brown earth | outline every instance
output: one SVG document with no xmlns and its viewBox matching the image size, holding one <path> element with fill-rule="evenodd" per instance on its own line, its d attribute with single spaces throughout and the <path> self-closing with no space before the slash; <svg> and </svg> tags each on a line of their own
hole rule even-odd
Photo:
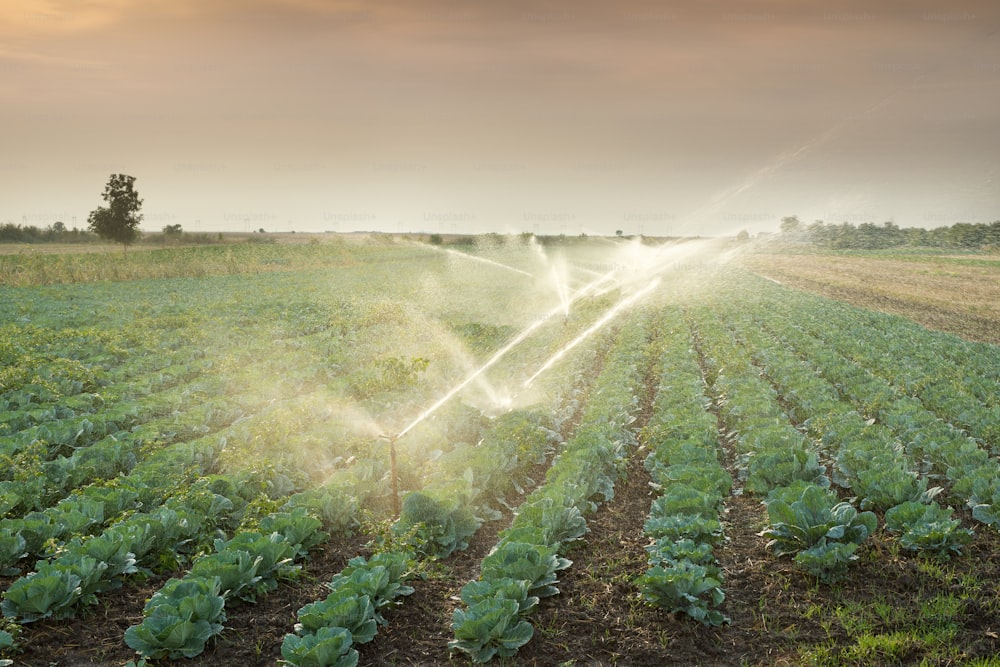
<svg viewBox="0 0 1000 667">
<path fill-rule="evenodd" d="M 975 256 L 911 255 L 904 259 L 811 253 L 776 253 L 754 252 L 743 255 L 739 260 L 744 267 L 756 273 L 791 287 L 807 290 L 865 308 L 902 315 L 932 329 L 955 334 L 970 340 L 1000 344 L 1000 256 L 992 255 Z"/>
</svg>

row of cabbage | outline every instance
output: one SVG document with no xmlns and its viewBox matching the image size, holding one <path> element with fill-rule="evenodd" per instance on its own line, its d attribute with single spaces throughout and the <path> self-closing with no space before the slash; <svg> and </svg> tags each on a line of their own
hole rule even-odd
<svg viewBox="0 0 1000 667">
<path fill-rule="evenodd" d="M 222 395 L 219 379 L 204 376 L 214 364 L 192 337 L 164 335 L 160 345 L 151 345 L 152 337 L 135 330 L 128 334 L 90 329 L 47 329 L 32 325 L 7 325 L 4 330 L 11 335 L 0 354 L 10 364 L 5 368 L 0 397 L 0 490 L 0 515 L 13 518 L 49 507 L 76 487 L 126 472 L 156 448 L 203 434 L 233 421 L 242 413 L 231 399 L 206 397 Z"/>
<path fill-rule="evenodd" d="M 75 489 L 69 495 L 41 510 L 0 519 L 0 568 L 11 569 L 19 559 L 43 555 L 30 546 L 34 542 L 62 541 L 76 533 L 88 534 L 113 521 L 124 512 L 153 505 L 178 488 L 182 481 L 217 467 L 219 452 L 245 449 L 248 442 L 261 439 L 257 427 L 275 418 L 294 419 L 299 427 L 307 428 L 330 416 L 325 411 L 316 411 L 310 416 L 299 409 L 288 415 L 284 405 L 273 405 L 235 423 L 241 409 L 222 397 L 192 407 L 182 416 L 169 416 L 153 420 L 113 439 L 78 450 L 71 456 L 52 461 L 51 466 L 62 465 L 60 476 L 30 475 L 14 480 L 17 495 L 21 497 L 41 488 L 54 497 L 54 488 Z M 19 549 L 12 535 L 24 531 L 30 534 L 44 530 L 39 540 L 29 540 L 29 548 Z M 126 501 L 119 498 L 122 489 L 129 489 L 134 496 Z"/>
<path fill-rule="evenodd" d="M 965 341 L 955 336 L 929 330 L 901 317 L 862 309 L 779 288 L 762 280 L 743 286 L 742 296 L 750 298 L 750 292 L 767 299 L 770 307 L 758 313 L 779 327 L 791 326 L 824 342 L 832 353 L 840 354 L 897 388 L 901 395 L 914 397 L 927 410 L 994 450 L 1000 446 L 1000 366 L 995 345 Z M 829 321 L 837 321 L 838 327 L 829 327 Z"/>
<path fill-rule="evenodd" d="M 900 536 L 900 542 L 906 549 L 946 555 L 961 553 L 962 547 L 970 541 L 972 533 L 952 517 L 953 508 L 941 506 L 935 499 L 943 489 L 929 486 L 929 477 L 917 471 L 910 451 L 900 446 L 893 430 L 878 421 L 862 416 L 851 401 L 840 397 L 834 386 L 824 379 L 812 360 L 801 360 L 780 340 L 762 334 L 756 326 L 750 323 L 744 331 L 755 346 L 755 357 L 766 375 L 780 390 L 810 435 L 825 443 L 830 455 L 834 480 L 859 498 L 859 507 L 884 513 L 886 528 Z M 818 367 L 827 370 L 826 360 Z"/>
<path fill-rule="evenodd" d="M 26 501 L 33 481 L 41 491 L 22 508 L 42 510 L 11 513 L 0 527 L 0 551 L 8 576 L 16 576 L 22 567 L 32 571 L 14 581 L 4 596 L 4 613 L 25 624 L 41 618 L 66 618 L 133 574 L 169 571 L 214 548 L 223 548 L 226 536 L 252 512 L 316 480 L 309 463 L 299 459 L 275 470 L 274 462 L 300 449 L 323 447 L 325 457 L 337 466 L 331 475 L 322 472 L 323 490 L 308 503 L 324 511 L 330 532 L 355 525 L 358 505 L 388 506 L 387 465 L 379 452 L 369 459 L 347 450 L 339 460 L 329 447 L 342 439 L 300 419 L 292 428 L 280 419 L 268 424 L 268 414 L 277 394 L 286 398 L 277 405 L 300 403 L 302 389 L 315 385 L 298 371 L 316 361 L 312 350 L 361 327 L 381 325 L 379 312 L 356 322 L 341 314 L 332 324 L 326 307 L 307 308 L 303 318 L 275 321 L 284 339 L 252 341 L 254 345 L 229 351 L 219 344 L 214 364 L 193 370 L 195 376 L 209 369 L 212 374 L 190 383 L 191 376 L 168 382 L 171 367 L 142 366 L 145 357 L 137 347 L 132 358 L 120 355 L 111 360 L 130 371 L 149 370 L 145 375 L 120 375 L 136 385 L 117 385 L 114 363 L 104 369 L 101 384 L 90 387 L 78 382 L 54 388 L 44 401 L 23 386 L 11 390 L 23 393 L 35 414 L 20 425 L 37 430 L 37 420 L 79 418 L 67 393 L 87 388 L 102 390 L 103 397 L 91 391 L 93 413 L 65 429 L 80 426 L 61 446 L 70 456 L 40 457 L 29 475 L 25 464 L 10 490 Z M 237 360 L 254 358 L 256 348 L 276 343 L 293 349 L 282 357 L 282 374 Z M 253 458 L 259 452 L 266 463 L 243 475 L 215 474 L 217 470 L 237 469 Z M 138 405 L 126 425 L 104 418 L 112 408 Z M 126 426 L 99 439 L 85 441 L 102 419 L 112 428 Z M 176 348 L 193 350 L 200 336 L 179 337 Z M 102 356 L 73 352 L 90 363 Z M 50 421 L 46 429 L 61 428 L 65 425 Z M 32 438 L 30 446 L 42 446 L 42 438 Z M 254 376 L 262 371 L 269 375 L 261 382 Z M 197 502 L 186 503 L 187 495 L 198 496 Z M 53 501 L 79 487 L 59 502 Z"/>
<path fill-rule="evenodd" d="M 178 393 L 175 405 L 185 402 L 190 403 L 182 415 L 162 410 L 156 412 L 147 405 L 124 403 L 105 410 L 100 415 L 83 418 L 68 432 L 65 440 L 33 439 L 15 456 L 8 457 L 0 487 L 0 508 L 5 518 L 15 518 L 47 508 L 63 499 L 73 490 L 88 484 L 105 481 L 121 474 L 126 474 L 158 449 L 220 430 L 243 415 L 245 407 L 224 396 L 196 401 Z M 103 436 L 89 443 L 81 443 L 79 437 L 99 433 Z M 190 391 L 190 385 L 185 385 L 184 392 Z"/>
<path fill-rule="evenodd" d="M 949 335 L 925 330 L 902 318 L 864 311 L 841 304 L 830 303 L 834 315 L 842 319 L 845 326 L 819 327 L 823 303 L 794 292 L 774 293 L 771 287 L 761 290 L 767 301 L 755 314 L 755 321 L 816 365 L 820 373 L 869 416 L 884 422 L 917 454 L 940 448 L 968 452 L 976 459 L 984 459 L 996 446 L 996 428 L 1000 421 L 1000 387 L 995 346 L 971 343 Z M 931 474 L 944 477 L 944 468 L 918 456 L 917 464 Z M 954 401 L 951 409 L 944 409 L 936 397 L 945 391 Z M 868 318 L 879 318 L 880 329 L 858 329 Z M 976 449 L 987 450 L 982 454 L 973 454 Z"/>
<path fill-rule="evenodd" d="M 830 430 L 824 437 L 845 439 L 863 431 L 868 436 L 864 442 L 887 441 L 896 445 L 890 455 L 869 459 L 862 443 L 855 446 L 854 461 L 838 460 L 838 470 L 844 473 L 856 468 L 859 484 L 856 488 L 872 506 L 883 510 L 907 500 L 928 501 L 941 487 L 926 488 L 929 481 L 941 482 L 954 502 L 967 505 L 972 511 L 973 518 L 988 524 L 997 523 L 996 505 L 1000 473 L 997 463 L 976 440 L 926 409 L 919 399 L 904 395 L 896 388 L 833 352 L 828 345 L 787 325 L 771 334 L 780 344 L 771 350 L 772 356 L 781 354 L 781 346 L 792 347 L 811 362 L 793 393 L 801 411 L 814 414 L 829 409 L 823 401 L 830 401 L 831 388 L 826 390 L 827 396 L 803 389 L 805 383 L 819 384 L 819 376 L 841 389 L 842 401 L 834 415 L 858 409 L 870 418 L 863 422 L 856 412 L 848 417 L 810 418 L 807 422 L 814 427 L 828 422 Z M 936 509 L 928 509 L 935 517 L 943 516 Z M 953 537 L 963 540 L 956 532 Z"/>
<path fill-rule="evenodd" d="M 492 419 L 475 445 L 459 443 L 433 461 L 434 473 L 422 488 L 407 493 L 398 519 L 393 524 L 388 541 L 373 544 L 376 551 L 369 559 L 359 555 L 325 585 L 331 590 L 327 598 L 307 604 L 298 611 L 294 632 L 286 635 L 282 645 L 282 657 L 288 664 L 345 667 L 355 665 L 359 658 L 358 647 L 374 639 L 380 627 L 388 624 L 382 610 L 400 605 L 400 598 L 413 592 L 411 582 L 428 562 L 444 558 L 464 549 L 484 521 L 502 518 L 501 508 L 511 508 L 508 499 L 511 493 L 523 493 L 537 482 L 527 475 L 550 457 L 562 440 L 560 432 L 581 408 L 581 397 L 586 395 L 592 382 L 594 366 L 603 362 L 603 353 L 588 346 L 589 353 L 578 355 L 575 364 L 562 371 L 567 380 L 552 403 L 556 408 L 552 417 L 529 411 L 513 411 Z"/>
<path fill-rule="evenodd" d="M 465 548 L 484 520 L 498 518 L 509 494 L 535 484 L 527 475 L 528 469 L 545 461 L 559 439 L 558 428 L 574 408 L 573 396 L 589 381 L 587 373 L 578 373 L 563 404 L 562 413 L 550 418 L 531 412 L 513 411 L 489 421 L 471 443 L 455 442 L 450 450 L 436 456 L 421 489 L 407 492 L 399 518 L 393 523 L 390 540 L 372 545 L 376 552 L 371 558 L 359 556 L 351 560 L 345 569 L 326 584 L 331 594 L 300 609 L 294 632 L 286 636 L 281 655 L 289 665 L 354 665 L 358 660 L 357 646 L 371 641 L 386 620 L 381 612 L 414 590 L 406 582 L 416 576 L 423 562 L 440 559 Z M 298 573 L 297 560 L 305 556 L 304 544 L 277 535 L 268 519 L 257 530 L 239 530 L 231 540 L 216 540 L 215 553 L 199 558 L 184 577 L 171 580 L 146 604 L 143 623 L 129 629 L 125 640 L 144 657 L 184 658 L 202 654 L 208 641 L 224 629 L 226 605 L 253 600 L 274 586 L 274 580 Z M 377 486 L 348 483 L 349 467 L 329 481 L 327 487 L 341 491 L 340 503 L 348 496 L 352 507 L 371 504 Z M 271 552 L 291 545 L 294 557 L 282 559 Z M 337 517 L 354 516 L 353 510 L 346 508 Z M 354 524 L 336 526 L 339 535 Z M 327 528 L 335 518 L 327 512 Z M 268 549 L 264 553 L 254 550 L 253 545 Z"/>
<path fill-rule="evenodd" d="M 202 376 L 212 365 L 197 348 L 197 336 L 162 337 L 167 348 L 158 355 L 168 361 L 191 357 L 190 364 L 155 365 L 140 345 L 123 360 L 118 338 L 91 333 L 75 335 L 70 330 L 62 344 L 46 329 L 35 342 L 23 338 L 7 340 L 6 352 L 23 360 L 53 357 L 77 373 L 82 368 L 102 378 L 93 388 L 73 379 L 62 390 L 100 389 L 102 394 L 84 392 L 66 397 L 57 387 L 38 386 L 49 393 L 47 404 L 22 386 L 10 392 L 29 397 L 31 419 L 21 420 L 27 428 L 0 437 L 0 444 L 9 445 L 7 479 L 0 482 L 0 498 L 7 516 L 0 521 L 0 568 L 7 576 L 18 575 L 22 562 L 31 565 L 40 557 L 37 570 L 14 582 L 6 598 L 8 615 L 29 619 L 69 613 L 80 600 L 93 600 L 92 594 L 40 596 L 22 615 L 15 600 L 34 595 L 53 564 L 72 571 L 63 580 L 63 589 L 78 575 L 89 576 L 84 564 L 66 565 L 79 555 L 97 556 L 110 549 L 91 539 L 107 530 L 118 530 L 123 517 L 142 524 L 144 515 L 155 515 L 166 498 L 184 495 L 191 481 L 220 467 L 220 452 L 246 449 L 251 440 L 259 449 L 269 443 L 263 433 L 276 410 L 271 392 L 248 390 L 258 384 L 247 381 L 241 394 L 229 395 L 224 376 Z M 301 481 L 271 470 L 264 475 L 272 497 L 293 491 Z M 295 428 L 307 430 L 330 415 L 321 410 L 303 421 L 301 409 L 296 415 Z M 201 522 L 191 522 L 190 533 L 175 537 L 182 542 L 194 540 Z M 117 350 L 111 359 L 96 340 Z M 321 427 L 314 439 L 330 440 Z M 172 530 L 168 527 L 165 547 L 169 553 Z M 151 548 L 136 544 L 132 551 L 145 553 Z M 81 418 L 75 409 L 97 411 Z M 285 440 L 271 443 L 275 448 L 291 444 Z M 130 381 L 128 385 L 113 384 L 116 378 Z M 109 370 L 101 364 L 123 362 Z M 54 417 L 49 423 L 28 425 Z M 311 402 L 325 403 L 321 395 Z M 134 377 L 129 372 L 149 371 Z M 378 465 L 368 467 L 374 476 Z"/>
<path fill-rule="evenodd" d="M 455 610 L 452 621 L 455 638 L 448 647 L 466 654 L 475 662 L 487 662 L 496 656 L 511 657 L 533 637 L 533 629 L 527 618 L 541 598 L 557 594 L 558 572 L 570 566 L 571 561 L 560 555 L 568 544 L 583 537 L 588 530 L 585 516 L 613 497 L 615 483 L 624 473 L 626 462 L 637 441 L 634 426 L 648 363 L 650 315 L 644 311 L 623 324 L 588 397 L 577 428 L 548 469 L 545 479 L 519 506 L 511 526 L 501 532 L 497 544 L 482 562 L 480 578 L 465 585 L 461 591 L 462 607 Z"/>
<path fill-rule="evenodd" d="M 228 427 L 222 434 L 215 434 L 162 448 L 128 474 L 81 488 L 51 508 L 13 519 L 5 519 L 0 526 L 0 551 L 7 576 L 17 574 L 20 559 L 37 560 L 29 573 L 14 580 L 3 595 L 3 614 L 22 623 L 50 617 L 63 618 L 74 615 L 79 606 L 95 602 L 98 594 L 117 587 L 129 575 L 173 570 L 210 546 L 220 531 L 230 531 L 245 519 L 253 520 L 260 508 L 288 497 L 299 488 L 294 476 L 271 466 L 223 474 L 215 472 L 227 447 L 240 447 L 240 439 L 254 438 L 254 430 L 245 423 Z M 374 492 L 378 487 L 353 480 L 354 472 L 346 468 L 330 478 L 327 485 L 292 497 L 299 506 L 307 507 L 324 518 L 333 529 L 349 530 L 356 520 L 357 501 L 344 491 L 366 488 Z"/>
<path fill-rule="evenodd" d="M 823 444 L 825 459 L 830 462 L 834 482 L 858 496 L 861 509 L 873 509 L 884 514 L 887 529 L 900 535 L 900 543 L 907 549 L 947 555 L 960 553 L 973 534 L 952 517 L 953 510 L 933 500 L 943 489 L 929 486 L 930 481 L 945 479 L 956 482 L 959 489 L 972 487 L 957 481 L 971 466 L 978 471 L 979 488 L 997 478 L 985 452 L 978 448 L 975 441 L 924 409 L 915 398 L 900 396 L 898 389 L 831 351 L 827 345 L 802 332 L 794 322 L 777 316 L 779 297 L 765 299 L 745 292 L 739 304 L 752 304 L 752 308 L 722 306 L 727 320 L 752 351 L 755 362 L 780 394 L 790 415 L 810 436 Z M 977 519 L 986 517 L 986 506 L 970 498 Z M 902 414 L 920 416 L 920 429 L 906 428 L 914 422 L 898 418 Z M 950 451 L 954 458 L 950 461 L 939 457 L 943 451 Z M 984 465 L 992 474 L 982 473 Z"/>
<path fill-rule="evenodd" d="M 856 549 L 877 527 L 876 515 L 870 511 L 858 511 L 850 501 L 842 501 L 830 487 L 831 483 L 814 443 L 795 427 L 785 413 L 778 392 L 763 378 L 751 359 L 749 346 L 726 329 L 726 316 L 707 305 L 692 311 L 690 322 L 695 333 L 712 396 L 734 448 L 743 491 L 765 496 L 769 524 L 761 533 L 777 556 L 791 555 L 799 566 L 823 582 L 832 582 L 842 576 L 851 562 L 856 560 Z"/>
<path fill-rule="evenodd" d="M 31 325 L 8 324 L 0 328 L 0 437 L 38 426 L 58 424 L 62 420 L 92 414 L 123 399 L 137 399 L 171 388 L 195 378 L 211 366 L 204 347 L 191 332 L 171 332 L 131 329 L 126 331 L 97 329 L 47 328 Z"/>
<path fill-rule="evenodd" d="M 387 622 L 381 612 L 414 590 L 407 582 L 417 576 L 422 563 L 443 558 L 466 548 L 469 540 L 486 520 L 500 516 L 498 510 L 510 493 L 534 482 L 526 476 L 530 468 L 544 461 L 558 443 L 559 435 L 553 428 L 552 420 L 537 413 L 513 411 L 494 419 L 479 442 L 474 445 L 460 445 L 436 461 L 437 476 L 421 489 L 407 493 L 399 517 L 392 526 L 390 539 L 369 558 L 359 556 L 351 560 L 346 568 L 327 583 L 330 593 L 325 599 L 310 603 L 298 610 L 294 632 L 287 635 L 282 645 L 282 657 L 291 665 L 343 666 L 357 664 L 357 647 L 371 641 Z"/>
<path fill-rule="evenodd" d="M 652 504 L 644 529 L 649 539 L 649 568 L 637 581 L 642 597 L 649 603 L 672 613 L 682 613 L 704 624 L 719 625 L 730 621 L 718 608 L 726 598 L 722 586 L 722 574 L 714 554 L 714 548 L 724 537 L 719 515 L 732 486 L 732 478 L 720 463 L 717 419 L 711 411 L 700 366 L 682 313 L 677 308 L 661 313 L 659 383 L 654 399 L 652 414 L 642 433 L 642 440 L 650 450 L 644 464 L 659 495 Z"/>
<path fill-rule="evenodd" d="M 922 477 L 939 482 L 948 489 L 955 502 L 966 505 L 971 509 L 973 518 L 987 524 L 996 524 L 1000 519 L 1000 463 L 990 453 L 992 442 L 977 438 L 954 423 L 963 421 L 960 414 L 954 418 L 942 417 L 927 407 L 921 398 L 909 395 L 903 388 L 892 384 L 837 353 L 839 334 L 827 333 L 824 339 L 817 338 L 776 315 L 771 315 L 764 324 L 785 344 L 791 346 L 812 361 L 822 376 L 839 388 L 843 397 L 868 416 L 882 424 L 902 445 L 899 455 L 906 457 L 908 470 L 920 472 Z"/>
</svg>

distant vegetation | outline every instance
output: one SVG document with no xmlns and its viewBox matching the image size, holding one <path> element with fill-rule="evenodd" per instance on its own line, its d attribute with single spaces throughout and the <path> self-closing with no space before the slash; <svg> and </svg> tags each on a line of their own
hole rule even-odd
<svg viewBox="0 0 1000 667">
<path fill-rule="evenodd" d="M 1000 220 L 989 223 L 960 223 L 928 230 L 921 228 L 901 228 L 889 221 L 879 225 L 872 223 L 863 223 L 856 226 L 850 223 L 828 224 L 818 220 L 806 226 L 794 216 L 782 219 L 781 228 L 784 236 L 793 236 L 828 249 L 883 249 L 905 247 L 917 247 L 972 250 L 1000 248 Z"/>
<path fill-rule="evenodd" d="M 817 221 L 807 225 L 792 216 L 783 219 L 781 224 L 782 238 L 811 243 L 826 249 L 841 250 L 857 249 L 924 248 L 974 250 L 988 250 L 1000 248 L 1000 220 L 989 223 L 959 223 L 929 230 L 915 227 L 902 228 L 891 222 L 854 224 L 847 222 L 837 224 Z M 98 235 L 90 231 L 76 228 L 68 229 L 62 221 L 43 228 L 8 222 L 0 225 L 0 243 L 42 244 L 47 243 L 74 244 L 95 244 L 103 242 Z M 479 235 L 454 234 L 444 235 L 435 233 L 426 237 L 425 242 L 440 246 L 475 247 L 481 245 L 496 247 L 512 243 L 526 244 L 533 238 L 543 245 L 563 245 L 587 242 L 589 236 L 539 235 L 528 233 L 511 236 L 494 233 Z M 161 232 L 144 233 L 138 242 L 145 245 L 196 245 L 224 242 L 224 236 L 219 233 L 192 233 L 184 231 L 179 223 L 164 226 Z M 250 236 L 237 235 L 242 242 L 275 243 L 277 239 L 260 231 Z M 671 239 L 645 236 L 643 240 L 648 243 Z M 749 235 L 743 230 L 738 238 L 746 241 Z"/>
<path fill-rule="evenodd" d="M 16 243 L 39 244 L 48 243 L 71 244 L 96 244 L 104 242 L 96 233 L 78 228 L 67 229 L 64 223 L 58 221 L 42 229 L 38 226 L 9 223 L 0 224 L 0 243 Z M 146 233 L 138 242 L 158 245 L 167 244 L 205 244 L 222 241 L 217 234 L 183 232 L 180 224 L 165 226 L 162 233 Z"/>
<path fill-rule="evenodd" d="M 40 228 L 33 225 L 22 225 L 11 223 L 0 224 L 0 242 L 13 243 L 96 243 L 100 241 L 99 237 L 94 233 L 76 228 L 67 229 L 64 223 L 59 221 L 45 228 Z"/>
</svg>

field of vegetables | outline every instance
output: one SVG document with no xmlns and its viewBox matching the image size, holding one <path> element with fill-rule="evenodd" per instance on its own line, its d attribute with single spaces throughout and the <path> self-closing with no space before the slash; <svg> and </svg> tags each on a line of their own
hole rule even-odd
<svg viewBox="0 0 1000 667">
<path fill-rule="evenodd" d="M 10 280 L 0 290 L 0 665 L 337 665 L 425 664 L 820 665 L 1000 665 L 1000 347 L 924 328 L 911 320 L 800 291 L 748 271 L 725 244 L 696 242 L 659 246 L 620 239 L 540 245 L 527 238 L 442 248 L 385 236 L 296 244 L 242 244 L 72 257 L 2 258 Z"/>
</svg>

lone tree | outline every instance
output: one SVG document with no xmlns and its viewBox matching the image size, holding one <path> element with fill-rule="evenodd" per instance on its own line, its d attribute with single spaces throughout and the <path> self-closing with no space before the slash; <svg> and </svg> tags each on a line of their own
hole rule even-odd
<svg viewBox="0 0 1000 667">
<path fill-rule="evenodd" d="M 781 232 L 786 233 L 792 233 L 802 231 L 802 224 L 798 218 L 799 217 L 793 215 L 784 217 L 781 219 L 780 228 Z"/>
<path fill-rule="evenodd" d="M 139 211 L 142 201 L 134 187 L 135 178 L 124 174 L 112 174 L 101 197 L 108 203 L 107 207 L 99 207 L 90 213 L 88 219 L 89 229 L 104 239 L 123 244 L 123 251 L 139 237 L 138 227 L 143 217 Z"/>
</svg>

